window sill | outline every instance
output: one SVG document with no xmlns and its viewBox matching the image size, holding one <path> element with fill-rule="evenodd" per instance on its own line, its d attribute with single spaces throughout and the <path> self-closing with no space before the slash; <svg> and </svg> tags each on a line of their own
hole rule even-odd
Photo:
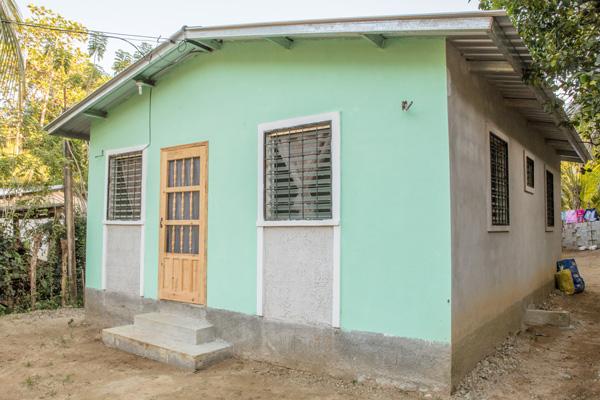
<svg viewBox="0 0 600 400">
<path fill-rule="evenodd" d="M 555 228 L 556 227 L 552 227 L 546 226 L 545 228 L 545 232 L 554 232 Z"/>
<path fill-rule="evenodd" d="M 510 225 L 506 226 L 488 226 L 488 232 L 510 232 Z"/>
<path fill-rule="evenodd" d="M 302 220 L 290 221 L 286 220 L 284 221 L 258 221 L 256 225 L 258 227 L 308 227 L 331 226 L 339 226 L 339 220 Z"/>
<path fill-rule="evenodd" d="M 116 225 L 135 226 L 139 226 L 144 225 L 144 221 L 143 220 L 131 221 L 109 220 L 104 220 L 103 223 L 105 225 Z"/>
<path fill-rule="evenodd" d="M 531 194 L 535 194 L 535 188 L 534 188 L 527 186 L 526 186 L 524 190 L 527 193 Z"/>
</svg>

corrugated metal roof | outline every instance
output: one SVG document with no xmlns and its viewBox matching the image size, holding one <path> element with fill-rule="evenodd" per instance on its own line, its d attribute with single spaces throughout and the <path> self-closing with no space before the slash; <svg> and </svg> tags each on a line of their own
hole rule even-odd
<svg viewBox="0 0 600 400">
<path fill-rule="evenodd" d="M 500 91 L 509 106 L 516 108 L 559 154 L 562 159 L 572 161 L 588 161 L 591 156 L 567 118 L 562 107 L 548 107 L 558 101 L 552 92 L 525 84 L 523 77 L 532 64 L 532 58 L 527 48 L 510 20 L 503 11 L 479 11 L 475 12 L 315 20 L 206 27 L 184 27 L 163 44 L 111 80 L 45 127 L 50 134 L 89 139 L 90 119 L 107 115 L 110 110 L 137 92 L 136 80 L 152 84 L 170 67 L 197 53 L 217 51 L 229 41 L 244 40 L 269 40 L 286 48 L 293 47 L 294 40 L 302 38 L 362 37 L 380 47 L 385 47 L 385 40 L 401 36 L 444 36 L 458 49 L 469 64 L 472 72 L 482 75 Z"/>
</svg>

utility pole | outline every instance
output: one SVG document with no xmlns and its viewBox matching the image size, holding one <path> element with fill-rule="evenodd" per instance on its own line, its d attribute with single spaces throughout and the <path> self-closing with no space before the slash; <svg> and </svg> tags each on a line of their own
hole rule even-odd
<svg viewBox="0 0 600 400">
<path fill-rule="evenodd" d="M 67 239 L 67 268 L 69 284 L 69 298 L 71 305 L 75 305 L 77 300 L 77 277 L 75 257 L 74 213 L 73 198 L 73 188 L 71 168 L 71 151 L 69 142 L 65 139 L 63 142 L 63 150 L 66 161 L 63 170 L 64 186 L 64 204 L 65 220 Z"/>
</svg>

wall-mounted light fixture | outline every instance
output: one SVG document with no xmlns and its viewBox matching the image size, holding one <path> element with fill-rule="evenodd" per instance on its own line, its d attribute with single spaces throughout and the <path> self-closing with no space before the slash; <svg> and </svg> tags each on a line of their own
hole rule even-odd
<svg viewBox="0 0 600 400">
<path fill-rule="evenodd" d="M 154 81 L 153 81 L 146 79 L 139 79 L 141 80 L 136 80 L 135 83 L 138 89 L 138 94 L 141 95 L 143 94 L 143 87 L 154 87 L 155 85 Z"/>
<path fill-rule="evenodd" d="M 406 111 L 410 111 L 409 110 L 413 104 L 413 101 L 403 100 L 401 103 L 402 110 L 406 112 Z"/>
</svg>

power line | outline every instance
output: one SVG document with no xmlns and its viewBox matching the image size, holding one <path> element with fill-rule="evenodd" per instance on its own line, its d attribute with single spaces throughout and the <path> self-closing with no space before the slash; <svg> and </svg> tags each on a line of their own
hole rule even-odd
<svg viewBox="0 0 600 400">
<path fill-rule="evenodd" d="M 125 36 L 128 40 L 145 41 L 153 40 L 157 41 L 170 41 L 170 39 L 159 36 L 155 36 L 114 32 L 95 30 L 81 30 L 57 27 L 51 25 L 39 24 L 28 22 L 23 22 L 11 20 L 0 19 L 0 22 L 41 29 L 70 33 L 74 33 L 88 35 L 102 35 L 111 38 L 124 39 Z"/>
</svg>

